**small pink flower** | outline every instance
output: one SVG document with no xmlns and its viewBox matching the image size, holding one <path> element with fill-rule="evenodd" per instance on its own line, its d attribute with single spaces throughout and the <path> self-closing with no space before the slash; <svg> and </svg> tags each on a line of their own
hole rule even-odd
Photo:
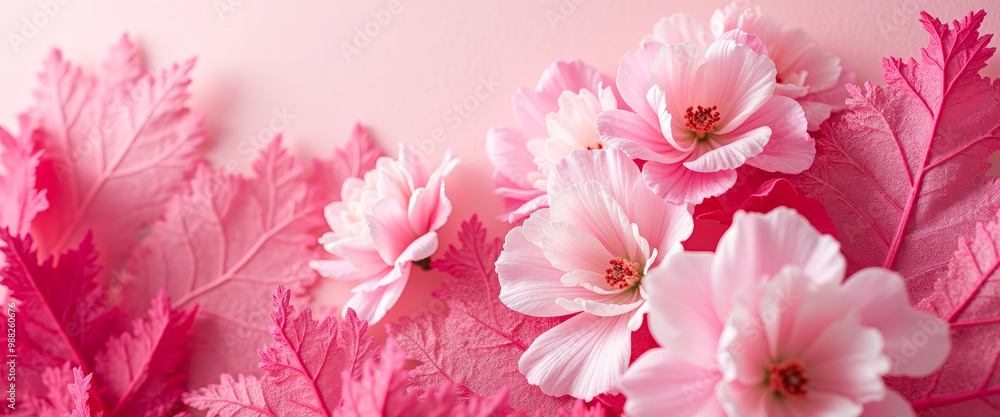
<svg viewBox="0 0 1000 417">
<path fill-rule="evenodd" d="M 844 283 L 845 261 L 834 238 L 820 234 L 802 217 L 788 208 L 778 208 L 767 214 L 736 213 L 733 225 L 722 238 L 716 253 L 685 252 L 672 254 L 643 280 L 643 288 L 647 291 L 650 329 L 661 348 L 651 350 L 638 359 L 622 378 L 621 389 L 627 395 L 626 412 L 633 417 L 668 415 L 721 416 L 914 416 L 907 402 L 884 386 L 884 375 L 925 376 L 944 363 L 950 349 L 948 325 L 934 316 L 911 309 L 901 276 L 891 271 L 874 267 L 857 272 Z"/>
<path fill-rule="evenodd" d="M 487 135 L 487 153 L 495 167 L 494 178 L 497 185 L 496 194 L 504 198 L 508 212 L 500 219 L 513 223 L 528 216 L 534 211 L 547 205 L 545 180 L 551 167 L 560 159 L 576 149 L 598 149 L 604 147 L 594 128 L 595 119 L 601 111 L 619 108 L 621 101 L 611 80 L 593 68 L 578 60 L 568 62 L 556 62 L 544 72 L 536 90 L 519 88 L 513 98 L 514 113 L 522 128 L 494 127 Z"/>
<path fill-rule="evenodd" d="M 631 333 L 642 324 L 645 295 L 640 284 L 646 273 L 668 253 L 681 250 L 680 243 L 689 237 L 694 225 L 687 207 L 668 204 L 653 194 L 641 181 L 639 168 L 627 156 L 615 149 L 575 151 L 555 165 L 547 182 L 550 207 L 536 211 L 520 226 L 508 233 L 503 250 L 496 264 L 501 287 L 500 298 L 511 309 L 531 316 L 548 317 L 576 314 L 538 337 L 521 357 L 518 367 L 530 383 L 540 386 L 544 393 L 555 396 L 568 395 L 587 400 L 612 389 L 628 364 L 631 350 Z"/>
<path fill-rule="evenodd" d="M 664 44 L 689 42 L 704 48 L 714 40 L 735 29 L 754 35 L 763 42 L 770 58 L 775 62 L 777 71 L 776 80 L 778 84 L 775 93 L 795 99 L 802 107 L 808 121 L 808 130 L 813 131 L 834 112 L 846 109 L 847 92 L 843 85 L 854 82 L 854 73 L 842 70 L 839 58 L 823 50 L 800 29 L 786 30 L 772 17 L 762 13 L 759 7 L 748 7 L 734 3 L 715 11 L 711 19 L 711 28 L 707 27 L 691 15 L 680 13 L 664 18 L 654 26 L 653 34 L 646 37 L 644 41 Z"/>
<path fill-rule="evenodd" d="M 626 53 L 621 60 L 617 83 L 624 100 L 634 111 L 614 110 L 602 113 L 597 120 L 597 130 L 606 144 L 622 149 L 631 157 L 648 161 L 643 167 L 644 180 L 659 196 L 673 203 L 700 203 L 704 198 L 721 195 L 736 182 L 736 168 L 746 164 L 768 171 L 798 173 L 811 166 L 815 152 L 814 142 L 806 132 L 806 121 L 801 107 L 792 99 L 774 94 L 776 70 L 760 40 L 745 33 L 734 31 L 713 42 L 704 51 L 694 44 L 688 43 L 662 45 L 654 42 L 645 43 L 636 53 Z"/>
<path fill-rule="evenodd" d="M 412 147 L 400 145 L 399 158 L 382 157 L 377 160 L 376 168 L 366 173 L 364 179 L 352 178 L 345 181 L 341 191 L 341 201 L 331 203 L 325 209 L 325 216 L 332 231 L 325 234 L 319 240 L 326 250 L 341 259 L 312 261 L 310 265 L 326 278 L 349 281 L 362 281 L 352 290 L 353 294 L 343 309 L 353 308 L 360 318 L 371 323 L 379 321 L 398 299 L 408 280 L 412 263 L 430 257 L 438 247 L 437 230 L 444 225 L 453 208 L 445 193 L 444 179 L 459 161 L 446 154 L 440 166 L 432 171 L 424 157 Z"/>
</svg>

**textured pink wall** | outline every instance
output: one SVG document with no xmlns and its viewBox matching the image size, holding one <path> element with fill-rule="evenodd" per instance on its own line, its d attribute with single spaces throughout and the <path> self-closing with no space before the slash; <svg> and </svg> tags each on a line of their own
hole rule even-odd
<svg viewBox="0 0 1000 417">
<path fill-rule="evenodd" d="M 517 86 L 534 85 L 542 70 L 555 60 L 578 57 L 613 75 L 620 54 L 633 48 L 659 18 L 682 10 L 705 20 L 726 1 L 692 2 L 669 0 L 616 2 L 601 0 L 475 1 L 303 1 L 221 0 L 121 1 L 46 0 L 0 2 L 0 30 L 8 42 L 0 46 L 0 124 L 14 128 L 14 115 L 28 105 L 35 75 L 50 47 L 60 46 L 68 58 L 93 69 L 124 31 L 145 49 L 148 63 L 154 69 L 196 55 L 200 58 L 193 75 L 191 107 L 206 115 L 211 142 L 208 155 L 218 167 L 233 162 L 245 167 L 257 135 L 272 125 L 284 129 L 288 144 L 298 156 L 326 155 L 345 139 L 355 119 L 369 126 L 382 145 L 394 153 L 398 142 L 419 143 L 440 128 L 447 139 L 429 151 L 434 162 L 449 148 L 464 161 L 447 184 L 456 206 L 452 222 L 443 230 L 444 244 L 452 243 L 459 223 L 477 212 L 496 236 L 502 236 L 507 227 L 492 220 L 502 210 L 500 200 L 492 196 L 491 166 L 484 153 L 484 137 L 489 126 L 514 123 L 509 100 Z M 1000 0 L 762 0 L 753 2 L 791 27 L 802 27 L 825 48 L 841 57 L 845 67 L 857 72 L 859 81 L 878 80 L 882 56 L 917 56 L 928 38 L 917 21 L 919 9 L 949 21 L 985 7 L 988 14 L 983 32 L 1000 32 Z M 386 320 L 391 321 L 425 303 L 441 278 L 435 273 L 417 272 L 407 294 Z M 338 305 L 346 299 L 346 288 L 326 287 L 319 304 Z M 984 75 L 1000 76 L 1000 61 L 994 56 Z M 355 36 L 366 27 L 377 35 L 367 40 Z M 11 35 L 23 36 L 27 43 L 11 45 Z M 454 111 L 464 103 L 475 109 Z"/>
</svg>

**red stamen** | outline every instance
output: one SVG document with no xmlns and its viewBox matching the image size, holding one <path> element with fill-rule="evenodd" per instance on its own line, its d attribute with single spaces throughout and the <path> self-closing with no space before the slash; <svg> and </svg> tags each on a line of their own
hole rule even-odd
<svg viewBox="0 0 1000 417">
<path fill-rule="evenodd" d="M 693 106 L 686 109 L 685 120 L 685 127 L 690 130 L 697 133 L 698 139 L 703 138 L 706 134 L 714 129 L 715 124 L 719 122 L 721 118 L 716 106 L 706 108 L 701 106 L 697 106 L 697 110 Z"/>
<path fill-rule="evenodd" d="M 610 261 L 612 268 L 607 269 L 605 278 L 608 284 L 619 289 L 626 289 L 630 287 L 640 280 L 639 268 L 639 264 L 630 260 L 617 257 Z"/>
<path fill-rule="evenodd" d="M 587 145 L 586 150 L 598 150 L 603 149 L 603 143 L 599 143 L 595 146 L 588 146 Z"/>
<path fill-rule="evenodd" d="M 783 83 L 783 79 L 781 75 L 777 73 L 775 77 L 776 83 L 780 84 Z"/>
<path fill-rule="evenodd" d="M 770 389 L 774 394 L 786 397 L 805 397 L 808 392 L 805 387 L 809 380 L 804 376 L 805 370 L 805 366 L 801 361 L 793 359 L 771 365 L 769 371 L 769 377 L 768 384 Z"/>
</svg>

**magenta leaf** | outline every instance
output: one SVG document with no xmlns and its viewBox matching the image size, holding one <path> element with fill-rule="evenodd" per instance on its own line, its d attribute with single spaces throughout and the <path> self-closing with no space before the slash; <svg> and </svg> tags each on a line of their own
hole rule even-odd
<svg viewBox="0 0 1000 417">
<path fill-rule="evenodd" d="M 222 417 L 240 417 L 277 416 L 268 405 L 263 393 L 260 380 L 255 377 L 240 375 L 235 379 L 230 374 L 221 374 L 220 383 L 202 388 L 197 391 L 189 393 L 184 396 L 184 402 L 194 408 L 207 411 L 207 415 L 211 417 L 217 416 Z"/>
<path fill-rule="evenodd" d="M 254 163 L 252 176 L 244 177 L 199 167 L 188 189 L 168 204 L 163 219 L 154 224 L 149 237 L 134 251 L 128 270 L 135 278 L 127 289 L 127 299 L 135 300 L 131 310 L 145 309 L 144 303 L 164 287 L 174 300 L 174 307 L 200 305 L 193 333 L 193 348 L 190 372 L 190 387 L 200 387 L 217 380 L 220 373 L 252 374 L 257 368 L 255 349 L 270 340 L 267 331 L 271 306 L 266 301 L 278 284 L 290 288 L 299 294 L 316 279 L 315 273 L 307 264 L 317 244 L 315 229 L 323 225 L 322 209 L 330 197 L 325 181 L 343 182 L 342 176 L 361 172 L 325 173 L 322 181 L 308 175 L 304 167 L 282 149 L 280 137 L 270 143 Z M 374 153 L 367 135 L 356 136 L 349 142 L 348 149 L 365 149 L 358 154 Z M 351 169 L 366 169 L 371 161 L 365 160 Z M 333 169 L 338 161 L 331 161 L 325 168 Z"/>
<path fill-rule="evenodd" d="M 1000 296 L 1000 217 L 987 224 L 977 224 L 974 237 L 971 241 L 964 237 L 958 238 L 958 247 L 949 263 L 947 276 L 938 280 L 931 295 L 916 306 L 920 309 L 937 315 L 950 324 L 951 330 L 952 352 L 941 369 L 924 378 L 897 378 L 891 384 L 910 399 L 915 409 L 925 416 L 966 416 L 995 415 L 1000 404 L 1000 383 L 997 370 L 1000 357 Z M 913 335 L 911 342 L 918 349 L 926 335 Z M 947 330 L 927 327 L 926 332 Z"/>
<path fill-rule="evenodd" d="M 100 377 L 102 392 L 112 416 L 145 416 L 152 417 L 166 415 L 178 402 L 186 384 L 185 350 L 189 332 L 196 312 L 173 310 L 170 306 L 170 298 L 162 291 L 152 302 L 147 319 L 134 320 L 132 332 L 127 332 L 108 340 L 105 350 L 99 353 L 95 359 L 97 372 Z"/>
<path fill-rule="evenodd" d="M 221 378 L 221 382 L 184 395 L 184 402 L 191 407 L 209 411 L 208 416 L 331 416 L 340 404 L 344 373 L 353 377 L 361 376 L 362 364 L 377 355 L 378 351 L 373 345 L 371 337 L 365 338 L 367 323 L 359 320 L 351 309 L 339 323 L 333 316 L 319 321 L 314 320 L 308 306 L 298 311 L 290 305 L 291 291 L 279 287 L 272 299 L 274 310 L 271 315 L 274 324 L 269 330 L 273 342 L 265 345 L 257 351 L 260 358 L 259 368 L 265 373 L 262 379 L 241 376 L 235 380 L 225 373 Z"/>
<path fill-rule="evenodd" d="M 921 21 L 931 37 L 928 46 L 922 49 L 922 62 L 889 58 L 883 60 L 885 88 L 868 83 L 862 88 L 848 84 L 850 109 L 839 123 L 825 126 L 817 143 L 817 155 L 813 168 L 791 179 L 799 191 L 822 201 L 834 220 L 851 271 L 874 265 L 897 270 L 906 278 L 911 301 L 918 301 L 930 295 L 936 281 L 946 275 L 949 257 L 955 247 L 955 237 L 971 233 L 974 221 L 988 221 L 1000 205 L 1000 183 L 986 176 L 988 156 L 1000 146 L 1000 84 L 978 75 L 995 50 L 987 46 L 992 35 L 979 36 L 978 29 L 986 13 L 982 10 L 953 23 L 951 27 L 923 12 Z"/>
<path fill-rule="evenodd" d="M 0 176 L 0 201 L 4 201 L 0 208 L 0 225 L 10 228 L 10 233 L 15 236 L 19 236 L 28 231 L 32 221 L 38 213 L 48 208 L 48 202 L 46 198 L 46 191 L 36 189 L 36 171 L 43 151 L 35 151 L 33 142 L 28 138 L 15 138 L 0 127 L 0 165 L 5 174 Z M 3 259 L 0 255 L 0 265 Z"/>
<path fill-rule="evenodd" d="M 67 363 L 80 368 L 87 374 L 93 373 L 93 358 L 109 335 L 113 322 L 111 312 L 104 307 L 105 291 L 93 281 L 100 269 L 95 263 L 97 254 L 89 236 L 84 239 L 77 250 L 70 250 L 60 255 L 58 265 L 50 256 L 44 263 L 39 264 L 36 251 L 32 250 L 32 238 L 29 234 L 22 238 L 11 236 L 7 229 L 0 229 L 0 239 L 7 262 L 0 274 L 2 284 L 9 288 L 12 298 L 17 300 L 17 314 L 24 319 L 17 321 L 16 343 L 17 353 L 17 384 L 23 392 L 46 392 L 46 384 L 41 380 L 46 369 L 61 368 Z"/>
<path fill-rule="evenodd" d="M 520 357 L 537 336 L 560 322 L 559 318 L 538 318 L 526 316 L 509 309 L 499 301 L 499 284 L 494 265 L 503 245 L 502 239 L 487 239 L 487 232 L 479 221 L 475 217 L 463 223 L 459 237 L 462 248 L 450 247 L 444 257 L 433 265 L 451 276 L 434 295 L 447 306 L 447 314 L 424 313 L 414 320 L 405 319 L 398 325 L 390 326 L 389 332 L 399 345 L 409 352 L 409 357 L 421 363 L 410 372 L 412 389 L 431 390 L 445 383 L 453 384 L 469 395 L 490 398 L 509 386 L 510 406 L 517 410 L 543 413 L 553 417 L 559 409 L 571 406 L 574 400 L 568 396 L 557 398 L 545 395 L 537 386 L 530 385 L 516 367 Z"/>
<path fill-rule="evenodd" d="M 195 152 L 204 139 L 200 118 L 191 113 L 185 104 L 193 59 L 154 75 L 147 72 L 141 62 L 137 48 L 124 36 L 112 49 L 110 57 L 96 76 L 82 74 L 80 69 L 63 60 L 60 52 L 54 51 L 46 61 L 39 77 L 40 85 L 35 92 L 36 103 L 22 118 L 22 131 L 33 132 L 44 152 L 38 174 L 38 187 L 47 190 L 47 197 L 53 209 L 42 212 L 33 224 L 33 231 L 43 254 L 54 254 L 78 243 L 89 230 L 94 231 L 94 242 L 101 255 L 101 262 L 108 272 L 116 271 L 123 265 L 140 236 L 140 231 L 160 216 L 171 196 L 182 188 L 198 159 Z"/>
<path fill-rule="evenodd" d="M 346 144 L 335 150 L 331 160 L 315 160 L 316 174 L 314 178 L 316 185 L 327 191 L 327 199 L 331 201 L 340 200 L 340 193 L 344 180 L 353 177 L 363 178 L 364 173 L 374 168 L 376 160 L 384 155 L 384 151 L 374 143 L 373 139 L 369 133 L 360 123 L 356 123 Z"/>
<path fill-rule="evenodd" d="M 94 374 L 88 374 L 84 376 L 81 367 L 73 368 L 74 382 L 67 385 L 67 389 L 72 399 L 74 408 L 69 417 L 99 417 L 103 416 L 103 412 L 92 414 L 91 408 L 89 402 L 89 393 L 91 389 L 91 381 Z"/>
</svg>

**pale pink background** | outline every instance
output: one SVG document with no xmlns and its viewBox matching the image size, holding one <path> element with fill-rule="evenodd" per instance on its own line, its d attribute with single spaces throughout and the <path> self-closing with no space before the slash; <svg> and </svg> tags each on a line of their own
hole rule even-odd
<svg viewBox="0 0 1000 417">
<path fill-rule="evenodd" d="M 357 28 L 376 21 L 372 14 L 387 9 L 388 1 L 289 1 L 235 0 L 109 1 L 59 0 L 64 2 L 29 41 L 15 50 L 8 42 L 0 45 L 0 124 L 14 128 L 15 114 L 27 107 L 42 59 L 54 45 L 60 47 L 68 58 L 92 69 L 105 57 L 108 49 L 125 31 L 144 49 L 150 67 L 157 69 L 195 55 L 200 57 L 193 76 L 191 108 L 205 115 L 211 141 L 207 151 L 213 164 L 247 166 L 246 148 L 272 122 L 274 112 L 293 114 L 284 129 L 288 144 L 297 156 L 326 155 L 345 140 L 356 119 L 370 127 L 380 143 L 394 155 L 397 143 L 428 139 L 435 128 L 443 129 L 448 139 L 429 153 L 436 163 L 447 147 L 463 161 L 447 183 L 455 208 L 452 220 L 444 229 L 441 251 L 454 240 L 459 223 L 477 212 L 495 236 L 503 236 L 508 227 L 493 220 L 501 211 L 501 201 L 492 195 L 491 166 L 484 152 L 484 138 L 489 126 L 514 123 L 509 99 L 518 86 L 534 86 L 542 70 L 555 60 L 578 57 L 613 76 L 620 54 L 633 49 L 659 18 L 683 10 L 707 21 L 712 11 L 728 2 L 667 0 L 616 2 L 603 0 L 435 1 L 398 0 L 401 8 L 360 53 L 346 60 L 341 47 L 354 41 Z M 834 0 L 828 1 L 762 0 L 753 2 L 791 27 L 802 27 L 825 48 L 841 57 L 845 67 L 857 71 L 859 81 L 878 80 L 883 56 L 917 57 L 928 37 L 917 21 L 919 9 L 950 21 L 977 9 L 988 8 L 984 32 L 1000 32 L 1000 3 L 995 0 Z M 439 273 L 416 272 L 401 302 L 388 314 L 387 323 L 428 303 L 441 278 Z M 57 0 L 0 2 L 0 30 L 6 39 L 23 30 L 24 22 Z M 469 99 L 477 108 L 459 120 L 448 118 L 448 109 L 473 96 L 482 76 L 502 84 L 485 100 Z M 346 286 L 323 288 L 316 305 L 340 305 L 347 299 Z M 1000 76 L 1000 62 L 994 57 L 984 75 Z"/>
</svg>

